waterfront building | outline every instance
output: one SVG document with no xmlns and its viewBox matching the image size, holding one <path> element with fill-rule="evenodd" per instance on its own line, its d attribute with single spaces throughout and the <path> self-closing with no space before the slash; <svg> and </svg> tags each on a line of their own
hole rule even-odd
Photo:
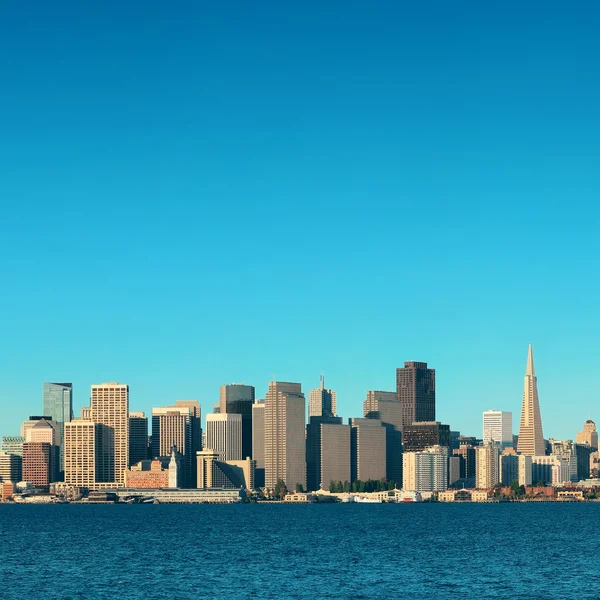
<svg viewBox="0 0 600 600">
<path fill-rule="evenodd" d="M 91 386 L 91 410 L 93 421 L 99 428 L 99 445 L 96 464 L 96 481 L 100 482 L 124 484 L 124 470 L 128 467 L 129 457 L 129 386 L 118 382 L 107 382 L 102 384 Z"/>
<path fill-rule="evenodd" d="M 349 423 L 351 428 L 351 481 L 379 480 L 385 478 L 386 474 L 386 430 L 380 420 L 367 418 L 352 418 Z"/>
<path fill-rule="evenodd" d="M 584 423 L 582 432 L 578 432 L 576 440 L 578 444 L 587 444 L 594 450 L 598 450 L 598 435 L 594 421 L 589 419 Z"/>
<path fill-rule="evenodd" d="M 428 368 L 427 363 L 412 361 L 404 362 L 404 367 L 396 370 L 397 395 L 402 406 L 402 417 L 403 429 L 415 422 L 430 422 L 435 421 L 435 402 L 436 398 L 435 389 L 435 369 Z"/>
<path fill-rule="evenodd" d="M 364 417 L 376 419 L 381 421 L 386 430 L 386 477 L 388 481 L 395 481 L 401 488 L 402 482 L 402 429 L 403 425 L 402 418 L 402 407 L 397 393 L 374 390 L 369 390 L 363 405 Z"/>
<path fill-rule="evenodd" d="M 64 424 L 73 419 L 73 387 L 72 383 L 43 382 L 43 414 L 47 416 L 58 424 L 59 432 L 59 439 L 56 445 L 60 448 L 59 453 L 59 471 L 64 471 L 64 461 L 62 449 L 64 436 Z"/>
<path fill-rule="evenodd" d="M 487 444 L 475 448 L 476 456 L 476 488 L 481 489 L 488 489 L 493 487 L 500 482 L 499 471 L 499 447 L 491 444 Z"/>
<path fill-rule="evenodd" d="M 570 467 L 568 462 L 561 457 L 556 455 L 552 456 L 541 455 L 532 457 L 532 481 L 534 486 L 541 482 L 555 486 L 570 482 Z"/>
<path fill-rule="evenodd" d="M 341 417 L 311 416 L 307 425 L 306 448 L 307 480 L 307 491 L 314 491 L 323 488 L 327 490 L 331 481 L 351 482 L 350 447 L 350 426 L 343 424 Z"/>
<path fill-rule="evenodd" d="M 207 414 L 206 426 L 207 430 L 206 449 L 216 452 L 220 461 L 237 460 L 242 460 L 242 415 L 230 413 Z"/>
<path fill-rule="evenodd" d="M 264 400 L 259 400 L 254 403 L 252 407 L 252 457 L 256 464 L 255 479 L 255 484 L 257 488 L 261 488 L 265 486 L 265 407 Z"/>
<path fill-rule="evenodd" d="M 483 412 L 483 444 L 491 443 L 498 444 L 502 450 L 513 445 L 512 422 L 512 412 L 502 411 L 493 409 Z"/>
<path fill-rule="evenodd" d="M 180 487 L 180 480 L 183 473 L 183 466 L 182 455 L 172 447 L 170 456 L 140 461 L 125 471 L 125 487 L 130 488 L 145 489 L 176 488 Z"/>
<path fill-rule="evenodd" d="M 525 455 L 518 455 L 513 453 L 500 455 L 500 465 L 499 469 L 500 479 L 500 483 L 506 486 L 510 486 L 515 481 L 524 486 L 530 486 L 532 483 L 532 457 Z"/>
<path fill-rule="evenodd" d="M 420 451 L 412 452 L 404 452 L 403 459 L 403 489 L 412 491 L 423 492 L 437 492 L 446 490 L 448 487 L 448 447 L 438 445 Z"/>
<path fill-rule="evenodd" d="M 569 479 L 572 483 L 578 481 L 578 465 L 576 449 L 576 444 L 574 444 L 572 440 L 562 441 L 551 438 L 547 441 L 550 443 L 551 451 L 551 455 L 562 457 L 569 465 Z"/>
<path fill-rule="evenodd" d="M 147 459 L 148 451 L 148 419 L 143 412 L 130 412 L 128 417 L 129 435 L 129 466 L 136 465 L 140 462 Z"/>
<path fill-rule="evenodd" d="M 97 455 L 100 450 L 100 428 L 90 421 L 74 420 L 65 424 L 64 433 L 64 481 L 66 485 L 90 489 L 96 484 Z"/>
<path fill-rule="evenodd" d="M 336 392 L 328 388 L 325 388 L 324 376 L 321 374 L 320 381 L 320 386 L 309 391 L 309 417 L 336 417 L 337 401 L 337 397 Z"/>
<path fill-rule="evenodd" d="M 17 483 L 22 481 L 22 456 L 19 454 L 15 454 L 2 451 L 0 454 L 0 481 Z"/>
<path fill-rule="evenodd" d="M 194 421 L 194 407 L 190 405 L 177 403 L 173 406 L 152 408 L 152 458 L 167 457 L 171 456 L 173 446 L 183 457 L 183 475 L 180 483 L 182 487 L 192 487 L 194 482 L 195 460 L 195 450 L 192 445 Z"/>
<path fill-rule="evenodd" d="M 450 429 L 449 425 L 442 424 L 439 422 L 434 421 L 432 422 L 415 422 L 409 425 L 404 425 L 403 440 L 404 450 L 409 452 L 418 451 L 437 445 L 449 448 L 450 444 Z"/>
<path fill-rule="evenodd" d="M 545 454 L 545 447 L 542 429 L 542 425 L 538 394 L 537 379 L 535 372 L 532 345 L 529 346 L 522 404 L 521 418 L 518 441 L 518 453 L 533 456 L 540 456 Z"/>
<path fill-rule="evenodd" d="M 265 416 L 264 420 L 265 444 L 265 484 L 270 489 L 274 489 L 279 480 L 283 480 L 288 489 L 294 490 L 297 484 L 306 487 L 305 425 L 306 409 L 305 398 L 299 383 L 280 382 L 271 381 L 265 399 Z"/>
<path fill-rule="evenodd" d="M 211 450 L 205 450 L 197 452 L 197 489 L 204 489 L 218 488 L 231 489 L 239 488 L 251 490 L 255 488 L 254 475 L 255 477 L 256 462 L 249 457 L 244 460 L 226 461 L 219 460 L 219 455 L 215 452 Z"/>
<path fill-rule="evenodd" d="M 133 497 L 150 500 L 155 500 L 162 504 L 172 503 L 181 504 L 192 504 L 196 503 L 207 504 L 223 504 L 238 503 L 242 502 L 247 498 L 244 489 L 160 489 L 156 490 L 134 489 L 119 489 L 115 492 L 117 497 L 124 500 Z"/>
<path fill-rule="evenodd" d="M 220 414 L 238 414 L 242 416 L 241 433 L 241 457 L 253 457 L 252 453 L 253 449 L 252 438 L 252 409 L 255 399 L 255 390 L 254 386 L 233 383 L 228 385 L 221 386 L 220 391 Z"/>
<path fill-rule="evenodd" d="M 1 448 L 3 452 L 10 454 L 14 454 L 22 456 L 23 448 L 23 443 L 25 442 L 25 438 L 22 436 L 3 436 L 1 442 Z"/>
<path fill-rule="evenodd" d="M 57 480 L 57 456 L 54 451 L 56 447 L 47 442 L 25 442 L 23 446 L 22 467 L 22 474 L 23 480 L 29 482 L 35 487 L 48 487 L 50 483 Z"/>
</svg>

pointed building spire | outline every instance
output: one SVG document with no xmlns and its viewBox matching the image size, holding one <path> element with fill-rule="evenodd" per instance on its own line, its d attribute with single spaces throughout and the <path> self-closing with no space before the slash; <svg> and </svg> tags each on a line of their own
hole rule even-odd
<svg viewBox="0 0 600 600">
<path fill-rule="evenodd" d="M 529 344 L 528 355 L 526 373 L 526 375 L 533 376 L 535 376 L 534 360 L 533 357 L 532 344 Z"/>
</svg>

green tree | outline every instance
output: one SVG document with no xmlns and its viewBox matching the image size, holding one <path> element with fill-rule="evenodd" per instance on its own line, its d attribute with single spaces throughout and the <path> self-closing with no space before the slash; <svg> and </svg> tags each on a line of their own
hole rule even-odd
<svg viewBox="0 0 600 600">
<path fill-rule="evenodd" d="M 334 493 L 337 491 L 336 486 L 336 481 L 335 483 L 332 479 L 330 482 L 329 489 L 330 493 Z"/>
<path fill-rule="evenodd" d="M 298 483 L 296 483 L 295 490 L 296 493 L 304 493 L 304 490 L 302 484 Z"/>
<path fill-rule="evenodd" d="M 387 489 L 390 490 L 394 490 L 396 487 L 396 483 L 394 480 L 390 480 L 388 483 Z"/>
<path fill-rule="evenodd" d="M 546 482 L 541 480 L 539 480 L 535 485 L 535 487 L 544 487 L 546 486 Z"/>
<path fill-rule="evenodd" d="M 288 491 L 287 487 L 284 481 L 280 479 L 277 483 L 274 490 L 274 496 L 280 499 L 281 500 L 283 500 Z"/>
<path fill-rule="evenodd" d="M 517 480 L 513 480 L 510 485 L 511 494 L 518 496 L 520 491 L 520 487 L 518 482 Z"/>
<path fill-rule="evenodd" d="M 349 481 L 345 480 L 347 481 L 344 481 L 342 491 L 346 493 L 347 493 L 350 491 L 351 487 Z"/>
</svg>

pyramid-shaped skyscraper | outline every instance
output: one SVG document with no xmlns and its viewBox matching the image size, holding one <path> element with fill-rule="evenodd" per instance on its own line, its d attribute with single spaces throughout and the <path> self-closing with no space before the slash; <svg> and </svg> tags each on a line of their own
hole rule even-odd
<svg viewBox="0 0 600 600">
<path fill-rule="evenodd" d="M 537 386 L 537 379 L 535 372 L 533 357 L 532 345 L 530 343 L 529 347 L 526 372 L 524 386 L 521 417 L 517 449 L 520 454 L 534 456 L 543 456 L 545 453 L 545 446 L 542 429 L 542 425 Z"/>
</svg>

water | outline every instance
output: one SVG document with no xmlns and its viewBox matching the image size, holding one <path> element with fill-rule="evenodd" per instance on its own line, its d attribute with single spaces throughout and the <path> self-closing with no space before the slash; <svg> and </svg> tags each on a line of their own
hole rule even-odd
<svg viewBox="0 0 600 600">
<path fill-rule="evenodd" d="M 572 504 L 528 504 L 390 505 L 97 505 L 13 506 L 0 504 L 0 596 L 3 600 L 24 599 L 120 599 L 257 598 L 299 599 L 312 598 L 524 598 L 561 598 L 598 599 L 600 595 L 600 543 L 597 531 L 600 503 Z"/>
</svg>

